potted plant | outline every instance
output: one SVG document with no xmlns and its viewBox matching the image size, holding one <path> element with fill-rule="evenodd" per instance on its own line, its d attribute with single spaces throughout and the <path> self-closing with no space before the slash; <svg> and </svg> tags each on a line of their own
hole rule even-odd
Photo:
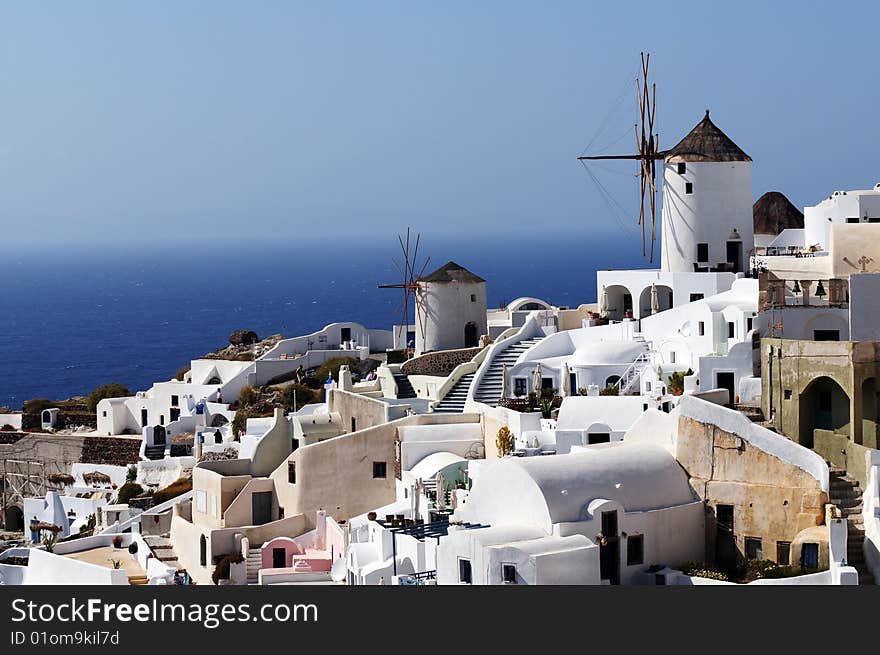
<svg viewBox="0 0 880 655">
<path fill-rule="evenodd" d="M 117 549 L 123 548 L 122 547 L 123 543 L 123 539 L 122 536 L 118 535 L 113 538 L 112 543 L 113 547 Z"/>
</svg>

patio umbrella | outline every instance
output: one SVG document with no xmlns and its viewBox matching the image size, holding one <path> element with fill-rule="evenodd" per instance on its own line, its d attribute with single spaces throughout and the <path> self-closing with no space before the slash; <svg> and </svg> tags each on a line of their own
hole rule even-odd
<svg viewBox="0 0 880 655">
<path fill-rule="evenodd" d="M 560 387 L 561 389 L 561 393 L 563 397 L 571 395 L 570 374 L 570 370 L 566 361 L 563 366 L 563 370 L 561 383 Z"/>
<path fill-rule="evenodd" d="M 445 492 L 444 488 L 445 484 L 442 472 L 438 471 L 435 477 L 436 485 L 436 502 L 438 510 L 445 510 Z"/>
<path fill-rule="evenodd" d="M 652 282 L 650 296 L 651 306 L 651 310 L 652 314 L 657 314 L 660 310 L 659 300 L 656 285 Z"/>
<path fill-rule="evenodd" d="M 608 299 L 607 286 L 603 285 L 599 300 L 599 310 L 600 316 L 605 317 L 608 311 Z"/>
<path fill-rule="evenodd" d="M 542 371 L 540 363 L 539 363 L 533 373 L 533 390 L 535 393 L 540 395 L 542 386 L 542 377 L 543 379 Z"/>
<path fill-rule="evenodd" d="M 420 517 L 420 497 L 423 490 L 423 486 L 421 478 L 416 480 L 416 482 L 412 489 L 413 499 L 413 513 L 412 517 L 414 521 Z"/>
<path fill-rule="evenodd" d="M 509 392 L 509 372 L 507 364 L 503 364 L 502 371 L 502 376 L 501 399 L 507 399 Z"/>
</svg>

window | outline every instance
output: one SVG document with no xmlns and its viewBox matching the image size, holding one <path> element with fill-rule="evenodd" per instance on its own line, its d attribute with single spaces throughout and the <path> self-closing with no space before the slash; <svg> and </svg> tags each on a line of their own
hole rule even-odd
<svg viewBox="0 0 880 655">
<path fill-rule="evenodd" d="M 685 187 L 685 193 L 688 194 L 692 194 L 693 192 L 693 183 L 691 182 L 686 182 Z"/>
<path fill-rule="evenodd" d="M 676 362 L 676 355 L 675 351 L 671 351 L 669 354 L 670 363 L 673 364 Z"/>
<path fill-rule="evenodd" d="M 178 406 L 179 404 L 179 396 L 177 395 L 172 395 L 171 398 L 171 406 Z"/>
<path fill-rule="evenodd" d="M 690 298 L 689 302 L 695 302 L 703 299 L 705 294 L 701 293 L 691 293 L 689 297 Z"/>
<path fill-rule="evenodd" d="M 502 564 L 502 581 L 506 584 L 516 584 L 516 566 L 512 564 Z"/>
<path fill-rule="evenodd" d="M 472 584 L 472 577 L 471 564 L 469 560 L 463 558 L 459 558 L 459 579 L 460 583 L 467 584 Z"/>
<path fill-rule="evenodd" d="M 357 421 L 356 417 L 351 417 L 351 432 L 356 432 L 357 430 Z"/>
<path fill-rule="evenodd" d="M 731 505 L 716 505 L 716 522 L 719 529 L 729 533 L 732 533 L 734 529 L 734 507 Z"/>
<path fill-rule="evenodd" d="M 753 328 L 753 317 L 747 317 L 747 332 L 752 330 Z"/>
<path fill-rule="evenodd" d="M 164 415 L 160 415 L 159 420 L 159 425 L 164 425 Z"/>
<path fill-rule="evenodd" d="M 681 175 L 686 173 L 686 163 L 684 162 L 680 162 L 678 163 L 677 164 L 677 173 Z"/>
<path fill-rule="evenodd" d="M 288 481 L 291 485 L 296 483 L 296 462 L 288 462 Z"/>
<path fill-rule="evenodd" d="M 745 546 L 746 556 L 748 560 L 758 560 L 762 559 L 762 542 L 760 538 L 746 537 L 745 540 Z"/>
<path fill-rule="evenodd" d="M 701 320 L 698 324 L 698 335 L 700 336 L 704 336 L 705 334 L 705 323 Z"/>
<path fill-rule="evenodd" d="M 383 462 L 373 462 L 373 479 L 382 479 L 386 478 L 387 474 L 387 467 L 386 462 L 382 461 Z"/>
<path fill-rule="evenodd" d="M 792 390 L 788 389 L 784 389 L 784 399 L 786 400 L 790 400 L 792 396 Z"/>
<path fill-rule="evenodd" d="M 525 396 L 527 392 L 526 390 L 527 384 L 526 378 L 514 378 L 514 396 Z"/>
<path fill-rule="evenodd" d="M 735 323 L 732 322 L 728 322 L 728 338 L 734 338 L 735 336 Z"/>
<path fill-rule="evenodd" d="M 644 539 L 643 535 L 629 535 L 627 538 L 627 565 L 629 566 L 642 564 L 644 559 Z"/>
<path fill-rule="evenodd" d="M 610 441 L 610 433 L 588 433 L 588 444 L 609 443 Z"/>
<path fill-rule="evenodd" d="M 697 243 L 697 261 L 701 263 L 707 263 L 709 260 L 709 248 L 708 243 Z"/>
<path fill-rule="evenodd" d="M 102 417 L 106 418 L 107 417 L 107 413 L 105 409 L 103 412 L 102 410 Z"/>
<path fill-rule="evenodd" d="M 471 302 L 476 302 L 476 294 L 471 294 L 470 297 Z"/>
<path fill-rule="evenodd" d="M 786 566 L 790 564 L 790 542 L 782 541 L 777 541 L 777 564 Z"/>
<path fill-rule="evenodd" d="M 839 330 L 814 330 L 814 341 L 839 341 L 840 339 Z"/>
<path fill-rule="evenodd" d="M 295 452 L 298 449 L 299 445 L 299 439 L 297 438 L 292 438 L 291 441 L 291 452 Z"/>
<path fill-rule="evenodd" d="M 848 217 L 847 219 L 847 223 L 858 223 L 860 222 L 858 217 Z"/>
</svg>

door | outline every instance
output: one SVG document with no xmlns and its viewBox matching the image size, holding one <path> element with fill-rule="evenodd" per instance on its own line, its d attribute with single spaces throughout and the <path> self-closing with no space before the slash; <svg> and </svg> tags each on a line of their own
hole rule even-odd
<svg viewBox="0 0 880 655">
<path fill-rule="evenodd" d="M 735 570 L 737 563 L 737 550 L 734 532 L 734 507 L 730 505 L 716 505 L 716 534 L 715 555 L 716 565 L 724 571 L 731 572 Z"/>
<path fill-rule="evenodd" d="M 729 398 L 727 406 L 732 406 L 735 402 L 736 398 L 735 393 L 735 377 L 733 372 L 716 372 L 716 388 L 728 390 Z"/>
<path fill-rule="evenodd" d="M 146 427 L 148 423 L 148 410 L 144 408 L 144 409 L 141 410 L 141 423 L 142 427 Z"/>
<path fill-rule="evenodd" d="M 256 492 L 252 494 L 252 525 L 261 525 L 270 522 L 272 519 L 271 515 L 272 503 L 272 492 Z"/>
<path fill-rule="evenodd" d="M 578 395 L 577 378 L 577 374 L 574 372 L 570 372 L 570 376 L 569 385 L 571 395 Z"/>
<path fill-rule="evenodd" d="M 173 422 L 179 419 L 180 413 L 180 409 L 176 407 L 172 407 L 169 411 L 170 422 Z"/>
<path fill-rule="evenodd" d="M 464 331 L 464 347 L 469 348 L 478 346 L 478 341 L 477 326 L 473 321 L 466 324 Z"/>
<path fill-rule="evenodd" d="M 153 437 L 153 441 L 154 445 L 166 445 L 166 431 L 164 427 L 160 425 L 154 428 Z"/>
<path fill-rule="evenodd" d="M 272 553 L 272 568 L 286 568 L 286 548 L 273 548 Z"/>
<path fill-rule="evenodd" d="M 602 512 L 601 518 L 602 532 L 604 543 L 600 543 L 600 579 L 609 580 L 610 584 L 615 585 L 620 584 L 620 541 L 618 529 L 617 511 Z"/>
<path fill-rule="evenodd" d="M 342 343 L 346 342 L 351 341 L 351 327 L 345 327 L 340 329 L 340 342 Z"/>
<path fill-rule="evenodd" d="M 742 272 L 742 241 L 728 241 L 726 245 L 726 250 L 727 254 L 726 261 L 733 265 L 734 272 Z"/>
</svg>

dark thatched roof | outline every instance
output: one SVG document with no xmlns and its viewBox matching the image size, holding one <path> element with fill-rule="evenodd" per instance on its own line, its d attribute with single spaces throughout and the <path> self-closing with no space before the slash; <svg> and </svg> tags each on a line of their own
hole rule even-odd
<svg viewBox="0 0 880 655">
<path fill-rule="evenodd" d="M 708 109 L 704 118 L 674 147 L 664 153 L 665 161 L 673 163 L 682 162 L 717 162 L 752 161 L 750 157 L 742 150 L 723 132 L 711 121 Z"/>
<path fill-rule="evenodd" d="M 423 282 L 446 283 L 450 282 L 471 283 L 482 283 L 486 281 L 453 261 L 449 261 L 441 267 L 429 274 L 418 279 L 418 281 Z"/>
<path fill-rule="evenodd" d="M 789 200 L 784 194 L 776 191 L 770 191 L 762 195 L 753 205 L 753 219 L 754 235 L 777 235 L 786 229 L 800 229 L 804 227 L 804 215 Z"/>
</svg>

